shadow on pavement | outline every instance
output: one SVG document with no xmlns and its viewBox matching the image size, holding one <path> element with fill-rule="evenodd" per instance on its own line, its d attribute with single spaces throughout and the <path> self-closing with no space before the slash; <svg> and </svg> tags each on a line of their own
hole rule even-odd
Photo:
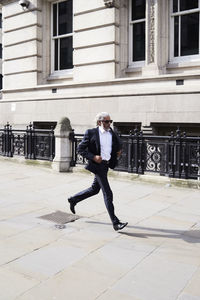
<svg viewBox="0 0 200 300">
<path fill-rule="evenodd" d="M 119 231 L 120 234 L 132 237 L 146 238 L 153 237 L 160 237 L 178 239 L 182 239 L 187 242 L 190 243 L 200 243 L 200 230 L 178 230 L 166 229 L 162 229 L 150 227 L 136 226 L 132 226 L 128 225 L 126 228 L 138 229 L 144 231 L 144 230 L 148 232 L 143 233 L 133 232 L 134 233 L 123 231 Z M 112 225 L 109 223 L 93 221 L 85 221 L 88 223 L 97 224 L 108 225 Z M 159 232 L 157 233 L 151 233 L 147 231 L 150 231 Z"/>
</svg>

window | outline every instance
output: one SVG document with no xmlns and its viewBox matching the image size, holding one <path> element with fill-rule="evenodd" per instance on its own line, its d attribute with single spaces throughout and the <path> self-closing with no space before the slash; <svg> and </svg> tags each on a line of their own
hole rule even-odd
<svg viewBox="0 0 200 300">
<path fill-rule="evenodd" d="M 145 30 L 146 4 L 146 0 L 130 0 L 129 19 L 129 27 L 130 37 L 129 42 L 130 40 L 129 55 L 130 65 L 138 65 L 145 61 Z"/>
<path fill-rule="evenodd" d="M 68 0 L 60 2 L 54 3 L 53 2 L 52 9 L 52 55 L 52 71 L 60 71 L 74 68 L 73 67 L 73 5 L 72 0 Z"/>
<path fill-rule="evenodd" d="M 200 38 L 199 40 L 200 28 L 199 29 L 200 24 L 199 20 L 200 14 L 200 0 L 171 0 L 171 29 L 173 37 L 171 47 L 171 58 L 179 59 L 182 58 L 182 60 L 190 56 L 194 57 L 200 54 L 199 50 L 200 48 Z"/>
<path fill-rule="evenodd" d="M 136 129 L 141 130 L 141 123 L 131 122 L 114 122 L 114 129 L 120 134 L 125 134 L 129 135 L 130 133 L 131 131 L 133 135 L 134 134 L 134 130 Z"/>
</svg>

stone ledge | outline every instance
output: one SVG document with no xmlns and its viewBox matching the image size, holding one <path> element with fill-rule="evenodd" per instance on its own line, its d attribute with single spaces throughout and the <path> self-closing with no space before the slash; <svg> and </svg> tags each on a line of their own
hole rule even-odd
<svg viewBox="0 0 200 300">
<path fill-rule="evenodd" d="M 0 161 L 1 161 L 16 163 L 28 165 L 37 166 L 48 168 L 51 168 L 52 164 L 53 163 L 49 161 L 37 160 L 26 159 L 23 157 L 14 157 L 10 158 L 8 157 L 0 156 Z"/>
<path fill-rule="evenodd" d="M 146 174 L 142 175 L 124 172 L 115 171 L 113 170 L 109 170 L 109 177 L 113 178 L 117 178 L 119 180 L 128 180 L 132 181 L 135 180 L 147 183 L 151 183 L 158 184 L 166 185 L 176 187 L 191 188 L 196 189 L 200 189 L 200 180 L 182 179 L 175 178 L 171 178 L 166 176 L 159 176 L 158 174 L 152 175 Z M 78 166 L 73 168 L 72 167 L 72 172 L 74 172 L 86 174 L 90 174 L 86 169 L 85 171 L 84 166 Z"/>
<path fill-rule="evenodd" d="M 175 178 L 171 178 L 166 176 L 160 176 L 157 174 L 152 175 L 146 174 L 142 175 L 131 173 L 109 170 L 109 174 L 108 172 L 110 178 L 115 178 L 118 180 L 128 180 L 133 181 L 135 180 L 146 183 L 150 183 L 166 185 L 174 187 L 180 187 L 187 188 L 200 189 L 200 180 L 182 179 Z M 48 161 L 36 160 L 24 159 L 24 157 L 14 157 L 12 158 L 0 156 L 0 161 L 10 162 L 17 163 L 21 163 L 26 165 L 30 165 L 38 167 L 42 167 L 50 169 L 52 171 L 54 171 L 52 167 L 52 162 Z M 77 173 L 90 176 L 94 175 L 86 170 L 85 170 L 84 166 L 80 165 L 75 167 L 71 167 L 69 172 Z"/>
</svg>

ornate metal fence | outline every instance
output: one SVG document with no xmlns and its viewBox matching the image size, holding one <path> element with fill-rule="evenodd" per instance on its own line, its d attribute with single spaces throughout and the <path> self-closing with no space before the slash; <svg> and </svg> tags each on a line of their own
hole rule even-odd
<svg viewBox="0 0 200 300">
<path fill-rule="evenodd" d="M 163 176 L 167 176 L 176 178 L 195 179 L 200 179 L 200 137 L 187 137 L 185 133 L 182 134 L 178 129 L 175 134 L 172 131 L 171 136 L 146 136 L 136 130 L 134 132 L 129 135 L 121 135 L 122 145 L 122 154 L 118 161 L 118 165 L 115 170 L 128 172 L 131 173 L 143 174 L 149 172 L 157 173 Z M 77 164 L 85 164 L 86 162 L 77 152 L 77 147 L 83 136 L 82 134 L 76 134 L 72 133 L 71 137 L 72 145 L 72 157 L 71 166 L 75 166 Z"/>
<path fill-rule="evenodd" d="M 34 129 L 33 125 L 31 124 L 27 126 L 26 130 L 13 129 L 11 125 L 8 124 L 4 126 L 4 129 L 0 129 L 0 155 L 8 157 L 19 156 L 23 156 L 27 159 L 35 159 L 52 161 L 55 155 L 55 140 L 54 133 L 53 129 L 51 130 Z"/>
<path fill-rule="evenodd" d="M 71 166 L 73 167 L 77 165 L 75 164 L 82 164 L 82 165 L 87 163 L 87 160 L 84 158 L 79 154 L 78 155 L 77 148 L 83 137 L 83 134 L 76 134 L 76 136 L 74 132 L 72 132 L 70 136 L 70 139 L 72 143 L 72 159 L 70 165 Z"/>
</svg>

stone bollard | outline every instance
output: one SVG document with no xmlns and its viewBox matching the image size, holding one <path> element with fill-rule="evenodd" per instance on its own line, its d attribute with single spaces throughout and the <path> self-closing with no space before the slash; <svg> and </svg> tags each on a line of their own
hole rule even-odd
<svg viewBox="0 0 200 300">
<path fill-rule="evenodd" d="M 52 166 L 53 170 L 55 170 L 59 172 L 69 172 L 70 168 L 70 164 L 72 156 L 71 149 L 71 142 L 69 138 L 69 136 L 72 131 L 70 120 L 66 117 L 65 117 L 61 119 L 61 120 L 57 125 L 55 129 L 54 136 L 55 134 L 55 157 L 53 161 Z"/>
</svg>

